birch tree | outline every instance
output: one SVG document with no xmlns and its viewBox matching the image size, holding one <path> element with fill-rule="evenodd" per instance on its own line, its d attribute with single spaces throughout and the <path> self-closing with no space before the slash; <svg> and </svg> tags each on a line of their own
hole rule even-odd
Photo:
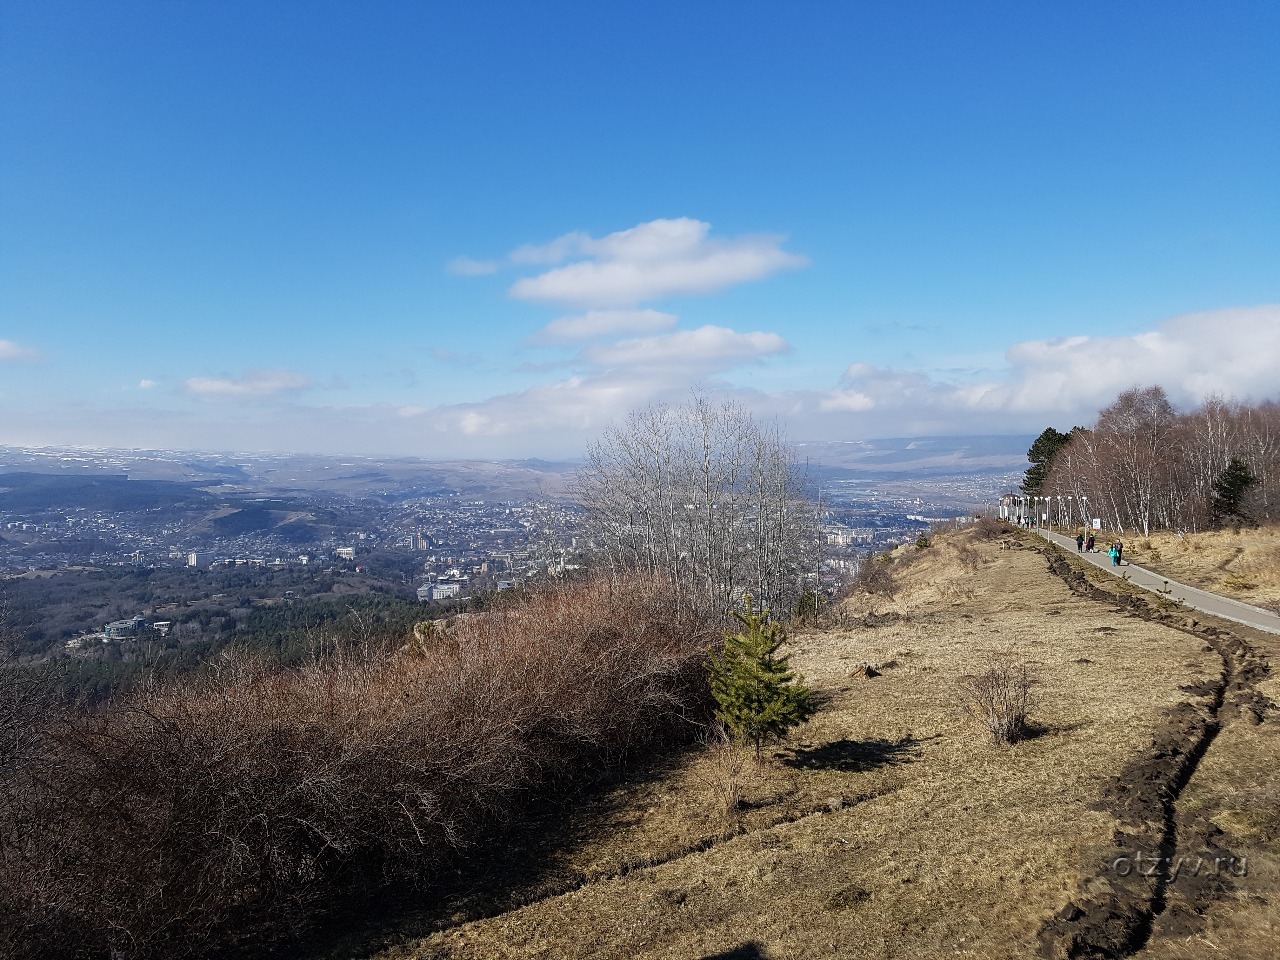
<svg viewBox="0 0 1280 960">
<path fill-rule="evenodd" d="M 1053 454 L 1042 489 L 1081 508 L 1081 520 L 1096 516 L 1118 531 L 1147 533 L 1155 529 L 1198 530 L 1222 520 L 1220 508 L 1215 518 L 1214 500 L 1222 498 L 1216 487 L 1233 461 L 1256 480 L 1243 492 L 1233 514 L 1257 522 L 1275 521 L 1280 510 L 1280 404 L 1270 401 L 1249 405 L 1215 396 L 1208 397 L 1195 411 L 1177 414 L 1161 387 L 1127 390 L 1100 413 L 1092 429 L 1073 429 L 1066 443 Z"/>
<path fill-rule="evenodd" d="M 575 484 L 575 494 L 588 513 L 588 536 L 604 563 L 616 572 L 639 571 L 669 579 L 675 604 L 724 616 L 748 591 L 780 615 L 792 610 L 813 571 L 818 549 L 817 516 L 790 447 L 778 426 L 761 424 L 739 405 L 697 395 L 679 408 L 658 404 L 634 412 L 587 449 L 586 463 Z"/>
</svg>

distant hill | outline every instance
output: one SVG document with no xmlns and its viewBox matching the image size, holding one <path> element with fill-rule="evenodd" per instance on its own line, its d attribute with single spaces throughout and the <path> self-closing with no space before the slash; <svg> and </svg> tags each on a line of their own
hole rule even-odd
<svg viewBox="0 0 1280 960">
<path fill-rule="evenodd" d="M 888 476 L 906 474 L 956 474 L 1003 473 L 1027 468 L 1026 452 L 1035 438 L 1029 435 L 983 436 L 965 437 L 927 437 L 840 441 L 802 441 L 795 444 L 798 454 L 812 465 L 824 470 L 835 470 Z"/>
<path fill-rule="evenodd" d="M 455 497 L 491 501 L 569 498 L 569 486 L 581 463 L 535 459 L 496 461 L 303 455 L 0 447 L 0 483 L 12 489 L 3 500 L 14 510 L 26 509 L 27 497 L 56 496 L 57 501 L 102 509 L 131 509 L 101 504 L 152 500 L 156 504 L 198 496 L 221 500 L 258 496 L 303 497 L 330 495 L 360 498 Z M 814 474 L 829 477 L 896 480 L 1008 474 L 1025 469 L 1030 436 L 929 437 L 839 441 L 798 441 L 795 449 Z"/>
<path fill-rule="evenodd" d="M 135 480 L 123 475 L 97 474 L 51 474 L 30 472 L 0 473 L 0 505 L 4 510 L 19 513 L 49 509 L 70 504 L 92 510 L 111 511 L 137 511 L 199 506 L 213 499 L 196 484 L 157 480 Z"/>
<path fill-rule="evenodd" d="M 487 500 L 563 499 L 578 463 L 535 460 L 503 461 L 438 461 L 419 458 L 381 458 L 304 455 L 102 450 L 0 447 L 0 473 L 64 477 L 68 484 L 94 478 L 112 477 L 115 484 L 128 478 L 133 492 L 138 482 L 167 482 L 188 489 L 204 489 L 218 497 L 245 495 L 328 495 L 393 498 L 454 496 Z"/>
</svg>

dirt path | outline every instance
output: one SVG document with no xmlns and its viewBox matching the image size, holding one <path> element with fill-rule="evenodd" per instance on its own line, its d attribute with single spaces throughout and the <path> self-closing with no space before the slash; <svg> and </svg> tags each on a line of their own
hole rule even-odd
<svg viewBox="0 0 1280 960">
<path fill-rule="evenodd" d="M 389 939 L 379 958 L 550 957 L 985 957 L 1150 955 L 1171 958 L 1188 937 L 1212 937 L 1249 957 L 1248 932 L 1263 923 L 1254 876 L 1193 888 L 1186 877 L 1117 875 L 1115 850 L 1173 859 L 1205 841 L 1263 863 L 1280 805 L 1239 791 L 1276 775 L 1241 767 L 1247 757 L 1276 748 L 1264 652 L 1241 635 L 1102 591 L 1082 572 L 1049 572 L 1046 557 L 1021 537 L 1006 544 L 951 542 L 904 556 L 894 598 L 869 598 L 845 628 L 795 636 L 793 661 L 827 700 L 820 714 L 760 772 L 737 771 L 743 803 L 726 813 L 722 789 L 734 773 L 714 750 L 698 754 L 660 778 L 620 789 L 585 817 L 573 843 L 537 854 L 549 861 L 538 884 L 452 906 L 452 917 L 421 917 L 415 933 Z M 1034 737 L 1009 749 L 988 745 L 955 699 L 955 681 L 992 650 L 1010 651 L 1034 663 L 1040 678 Z M 879 664 L 882 675 L 862 680 L 858 666 Z M 1206 770 L 1222 778 L 1206 788 Z M 1228 821 L 1238 833 L 1216 833 Z"/>
</svg>

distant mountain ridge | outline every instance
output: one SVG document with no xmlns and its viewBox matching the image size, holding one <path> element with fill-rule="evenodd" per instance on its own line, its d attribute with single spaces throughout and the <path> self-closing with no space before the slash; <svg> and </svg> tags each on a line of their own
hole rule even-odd
<svg viewBox="0 0 1280 960">
<path fill-rule="evenodd" d="M 532 459 L 493 461 L 279 454 L 0 446 L 0 488 L 15 474 L 113 478 L 119 484 L 126 475 L 131 482 L 166 482 L 219 495 L 334 495 L 398 499 L 431 496 L 489 500 L 568 499 L 570 483 L 581 462 Z M 883 478 L 1002 474 L 1024 469 L 1031 436 L 982 435 L 969 437 L 926 437 L 839 441 L 797 441 L 796 454 L 816 473 L 828 476 Z"/>
<path fill-rule="evenodd" d="M 846 441 L 801 441 L 794 444 L 801 458 L 820 468 L 883 474 L 928 472 L 952 474 L 965 473 L 1000 473 L 1026 468 L 1026 452 L 1035 437 L 1028 435 L 980 435 L 965 437 L 925 437 Z"/>
</svg>

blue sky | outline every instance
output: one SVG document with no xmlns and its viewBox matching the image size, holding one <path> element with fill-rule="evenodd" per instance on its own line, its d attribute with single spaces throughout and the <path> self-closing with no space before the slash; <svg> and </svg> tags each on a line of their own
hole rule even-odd
<svg viewBox="0 0 1280 960">
<path fill-rule="evenodd" d="M 1088 421 L 1124 387 L 1159 382 L 1184 406 L 1212 392 L 1253 400 L 1280 396 L 1280 7 L 1274 3 L 272 3 L 0 2 L 0 443 L 335 452 L 453 457 L 569 457 L 634 405 L 684 399 L 693 386 L 735 398 L 803 440 L 1027 431 Z"/>
</svg>

